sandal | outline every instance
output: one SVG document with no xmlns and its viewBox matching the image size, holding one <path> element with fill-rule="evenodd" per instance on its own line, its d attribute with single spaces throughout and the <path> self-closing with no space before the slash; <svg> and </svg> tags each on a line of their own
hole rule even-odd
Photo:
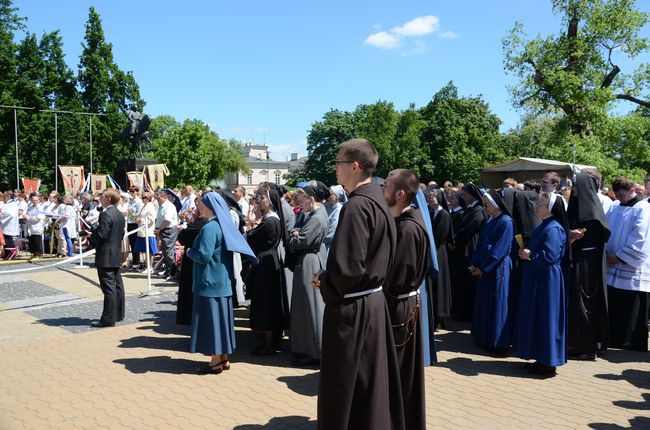
<svg viewBox="0 0 650 430">
<path fill-rule="evenodd" d="M 218 374 L 222 373 L 223 369 L 223 368 L 220 362 L 214 365 L 209 364 L 211 363 L 206 363 L 206 364 L 198 369 L 197 373 L 202 375 L 209 374 Z"/>
<path fill-rule="evenodd" d="M 221 366 L 223 370 L 230 370 L 231 366 L 229 360 L 224 360 L 217 364 Z"/>
</svg>

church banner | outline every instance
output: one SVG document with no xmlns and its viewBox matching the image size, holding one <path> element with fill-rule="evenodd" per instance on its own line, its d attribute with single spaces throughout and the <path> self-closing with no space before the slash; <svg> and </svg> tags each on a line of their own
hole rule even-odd
<svg viewBox="0 0 650 430">
<path fill-rule="evenodd" d="M 93 194 L 101 192 L 107 188 L 106 183 L 107 185 L 107 175 L 103 174 L 104 175 L 96 174 L 91 175 L 90 189 Z"/>
<path fill-rule="evenodd" d="M 84 166 L 59 166 L 59 167 L 62 178 L 64 184 L 65 194 L 73 195 L 81 191 L 83 187 L 85 181 Z"/>
<path fill-rule="evenodd" d="M 137 187 L 141 189 L 142 191 L 144 188 L 143 177 L 143 173 L 141 172 L 135 171 L 131 171 L 126 173 L 129 181 L 129 186 L 132 187 Z"/>
<path fill-rule="evenodd" d="M 41 181 L 40 179 L 30 178 L 22 178 L 23 187 L 26 194 L 34 193 L 38 193 L 40 187 Z"/>
<path fill-rule="evenodd" d="M 169 170 L 165 164 L 156 164 L 152 165 L 147 165 L 145 168 L 148 177 L 148 181 L 149 185 L 153 191 L 157 191 L 160 189 L 164 188 L 164 176 L 169 176 Z"/>
</svg>

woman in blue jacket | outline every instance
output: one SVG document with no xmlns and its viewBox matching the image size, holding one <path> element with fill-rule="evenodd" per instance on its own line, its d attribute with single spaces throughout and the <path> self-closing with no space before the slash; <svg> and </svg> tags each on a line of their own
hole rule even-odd
<svg viewBox="0 0 650 430">
<path fill-rule="evenodd" d="M 568 247 L 568 228 L 563 199 L 556 194 L 542 193 L 538 200 L 536 214 L 543 221 L 533 232 L 527 248 L 519 251 L 519 258 L 524 261 L 522 272 L 522 286 L 519 299 L 514 346 L 518 357 L 525 359 L 536 359 L 534 363 L 527 364 L 531 373 L 553 376 L 556 372 L 556 367 L 566 363 L 567 343 L 567 331 L 566 268 L 563 263 Z"/>
<path fill-rule="evenodd" d="M 194 261 L 192 290 L 194 295 L 194 301 L 190 352 L 198 352 L 211 355 L 211 361 L 199 369 L 199 373 L 205 374 L 210 373 L 218 374 L 231 368 L 228 356 L 235 349 L 235 337 L 231 282 L 233 278 L 232 253 L 237 252 L 248 256 L 256 261 L 254 254 L 232 222 L 226 202 L 216 192 L 210 192 L 203 195 L 197 206 L 203 218 L 210 220 L 202 228 L 187 255 Z"/>
</svg>

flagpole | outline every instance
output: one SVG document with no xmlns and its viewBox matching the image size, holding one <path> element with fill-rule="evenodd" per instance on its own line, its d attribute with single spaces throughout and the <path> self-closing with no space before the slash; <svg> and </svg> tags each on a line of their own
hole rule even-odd
<svg viewBox="0 0 650 430">
<path fill-rule="evenodd" d="M 150 262 L 149 232 L 149 221 L 146 219 L 144 219 L 145 241 L 146 267 L 148 291 L 144 292 L 140 292 L 139 297 L 144 297 L 156 295 L 161 295 L 161 290 L 152 290 L 151 277 L 151 272 L 152 270 Z"/>
<path fill-rule="evenodd" d="M 81 225 L 80 214 L 81 213 L 77 212 L 77 234 L 78 238 L 79 254 L 81 254 L 80 258 L 79 259 L 79 264 L 75 265 L 74 268 L 81 269 L 89 268 L 89 266 L 83 264 L 83 252 L 81 240 L 81 235 L 79 234 L 81 230 Z"/>
</svg>

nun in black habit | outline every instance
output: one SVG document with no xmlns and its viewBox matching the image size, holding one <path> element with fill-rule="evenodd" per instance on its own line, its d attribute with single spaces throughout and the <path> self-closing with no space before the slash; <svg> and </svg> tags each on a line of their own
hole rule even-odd
<svg viewBox="0 0 650 430">
<path fill-rule="evenodd" d="M 433 310 L 435 325 L 445 329 L 445 319 L 451 315 L 452 295 L 450 277 L 450 269 L 447 251 L 447 246 L 453 242 L 453 232 L 452 221 L 448 204 L 443 192 L 439 189 L 434 189 L 430 197 L 429 210 L 437 253 L 438 271 L 436 280 L 433 284 L 433 294 L 434 308 Z"/>
<path fill-rule="evenodd" d="M 192 288 L 193 278 L 192 274 L 193 268 L 193 260 L 186 254 L 192 246 L 201 229 L 208 221 L 200 216 L 196 209 L 193 214 L 193 220 L 183 229 L 179 231 L 177 240 L 184 248 L 181 264 L 176 316 L 176 323 L 180 325 L 191 325 L 193 313 L 193 293 Z"/>
<path fill-rule="evenodd" d="M 577 174 L 568 205 L 568 218 L 572 243 L 571 250 L 572 263 L 568 293 L 568 343 L 567 352 L 570 359 L 594 360 L 598 351 L 606 349 L 609 343 L 609 332 L 605 254 L 605 245 L 611 233 L 610 228 L 597 195 L 599 183 L 595 177 L 585 174 Z"/>
<path fill-rule="evenodd" d="M 260 263 L 252 268 L 246 280 L 246 284 L 250 291 L 251 302 L 250 315 L 250 323 L 251 329 L 262 334 L 263 342 L 252 350 L 253 355 L 272 355 L 277 352 L 283 331 L 288 325 L 288 314 L 285 301 L 282 269 L 278 255 L 278 248 L 286 232 L 281 215 L 281 208 L 278 193 L 267 184 L 261 184 L 256 191 L 255 198 L 256 209 L 262 218 L 261 223 L 247 233 L 247 241 Z M 275 208 L 280 208 L 277 212 Z"/>
<path fill-rule="evenodd" d="M 452 297 L 454 308 L 454 313 L 463 321 L 471 322 L 473 318 L 475 294 L 475 281 L 467 269 L 476 248 L 481 231 L 486 221 L 487 217 L 482 204 L 482 196 L 478 187 L 471 183 L 463 185 L 461 196 L 467 206 L 459 220 L 457 229 L 454 229 L 454 243 L 453 247 L 454 269 L 452 276 L 455 282 L 452 286 Z"/>
</svg>

